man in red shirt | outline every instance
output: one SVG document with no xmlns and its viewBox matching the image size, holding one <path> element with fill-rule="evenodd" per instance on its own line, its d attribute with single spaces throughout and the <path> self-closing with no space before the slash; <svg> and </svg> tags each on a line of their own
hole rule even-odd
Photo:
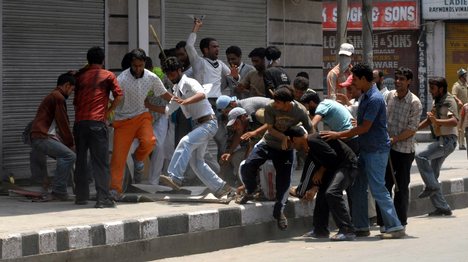
<svg viewBox="0 0 468 262">
<path fill-rule="evenodd" d="M 57 165 L 52 183 L 52 193 L 47 197 L 51 200 L 56 199 L 64 201 L 68 199 L 67 188 L 67 182 L 75 160 L 74 146 L 73 137 L 69 126 L 69 122 L 66 105 L 66 100 L 73 91 L 75 84 L 75 79 L 71 73 L 66 73 L 59 76 L 56 88 L 42 100 L 31 126 L 31 144 L 32 148 L 31 157 L 31 162 L 33 177 L 35 177 L 34 172 L 40 172 L 41 169 L 46 171 L 40 176 L 47 176 L 47 156 L 54 157 L 57 161 Z"/>
<path fill-rule="evenodd" d="M 96 208 L 115 207 L 115 203 L 111 198 L 109 192 L 110 179 L 108 146 L 109 142 L 108 130 L 106 125 L 106 121 L 111 113 L 123 98 L 122 93 L 115 76 L 112 72 L 105 70 L 103 67 L 105 55 L 103 49 L 99 47 L 93 47 L 88 50 L 87 57 L 88 65 L 80 70 L 76 75 L 76 86 L 74 102 L 75 108 L 75 124 L 73 128 L 75 139 L 77 157 L 76 162 L 75 175 L 76 197 L 75 204 L 80 205 L 86 204 L 89 197 L 89 188 L 86 171 L 87 161 L 87 152 L 90 151 L 91 157 L 91 166 L 94 177 L 96 190 Z M 111 92 L 114 100 L 108 99 Z"/>
</svg>

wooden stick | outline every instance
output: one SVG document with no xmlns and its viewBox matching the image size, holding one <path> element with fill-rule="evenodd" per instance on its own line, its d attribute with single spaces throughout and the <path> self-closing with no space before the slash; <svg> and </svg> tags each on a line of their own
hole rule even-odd
<svg viewBox="0 0 468 262">
<path fill-rule="evenodd" d="M 161 52 L 162 52 L 164 60 L 168 59 L 167 58 L 163 48 L 159 39 L 156 33 L 156 32 L 151 24 L 149 26 L 151 30 L 152 35 L 155 39 Z"/>
</svg>

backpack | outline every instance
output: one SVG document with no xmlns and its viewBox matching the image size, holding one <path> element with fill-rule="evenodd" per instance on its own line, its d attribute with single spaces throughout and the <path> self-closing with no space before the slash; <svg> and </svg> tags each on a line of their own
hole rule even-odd
<svg viewBox="0 0 468 262">
<path fill-rule="evenodd" d="M 30 121 L 26 126 L 23 131 L 22 134 L 22 140 L 24 144 L 31 145 L 31 133 L 32 125 L 33 121 Z"/>
</svg>

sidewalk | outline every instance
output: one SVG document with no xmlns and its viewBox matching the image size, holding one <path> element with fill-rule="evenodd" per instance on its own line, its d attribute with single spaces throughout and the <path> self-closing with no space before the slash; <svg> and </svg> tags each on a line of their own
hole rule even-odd
<svg viewBox="0 0 468 262">
<path fill-rule="evenodd" d="M 136 203 L 119 203 L 116 209 L 95 209 L 93 200 L 86 206 L 77 206 L 70 202 L 46 202 L 42 203 L 22 202 L 18 198 L 2 197 L 0 199 L 0 258 L 29 258 L 34 261 L 85 260 L 101 259 L 119 261 L 130 258 L 136 261 L 202 252 L 252 243 L 269 239 L 293 236 L 310 229 L 314 203 L 305 203 L 291 198 L 286 209 L 290 227 L 286 232 L 277 230 L 272 214 L 273 203 L 269 202 L 241 205 L 232 202 L 228 205 L 221 204 L 158 202 Z M 448 157 L 443 166 L 440 179 L 449 204 L 454 209 L 468 206 L 468 162 L 465 151 L 457 150 Z M 433 210 L 428 199 L 419 200 L 415 198 L 422 189 L 422 180 L 413 161 L 411 180 L 411 191 L 410 216 L 421 215 Z M 296 170 L 292 184 L 296 185 L 301 173 Z"/>
</svg>

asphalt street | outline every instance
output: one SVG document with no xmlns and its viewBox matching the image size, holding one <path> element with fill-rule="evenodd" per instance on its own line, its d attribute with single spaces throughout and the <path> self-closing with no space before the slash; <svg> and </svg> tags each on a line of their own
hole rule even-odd
<svg viewBox="0 0 468 262">
<path fill-rule="evenodd" d="M 448 261 L 455 262 L 467 261 L 468 255 L 468 208 L 455 210 L 453 216 L 447 217 L 428 217 L 427 215 L 410 218 L 406 229 L 407 235 L 404 239 L 382 240 L 378 237 L 379 231 L 374 229 L 369 237 L 359 238 L 354 241 L 344 242 L 331 242 L 327 239 L 317 239 L 297 237 L 265 242 L 241 247 L 194 255 L 160 260 L 169 262 L 174 261 L 191 261 L 214 261 L 218 262 L 225 261 L 308 261 L 386 261 L 390 262 L 401 261 L 422 261 L 426 262 L 437 261 Z"/>
</svg>

